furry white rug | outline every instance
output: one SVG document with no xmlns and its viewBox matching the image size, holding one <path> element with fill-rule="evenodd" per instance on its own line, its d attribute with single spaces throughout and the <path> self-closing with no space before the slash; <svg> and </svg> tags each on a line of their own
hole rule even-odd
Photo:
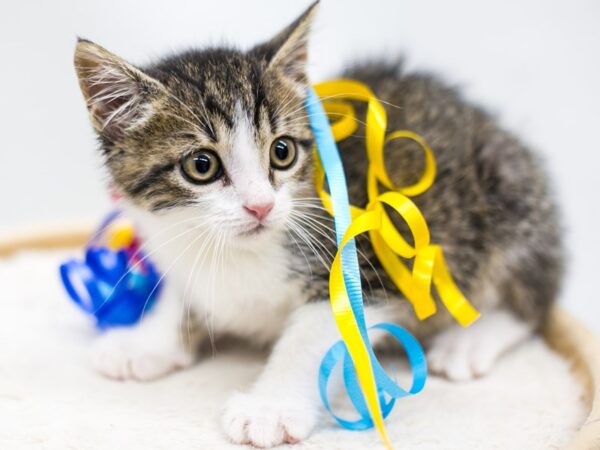
<svg viewBox="0 0 600 450">
<path fill-rule="evenodd" d="M 214 356 L 207 356 L 193 368 L 152 383 L 116 382 L 101 378 L 90 369 L 88 349 L 95 332 L 83 315 L 71 305 L 59 283 L 57 268 L 65 252 L 26 252 L 0 262 L 0 449 L 219 449 L 238 448 L 225 440 L 218 426 L 221 406 L 233 390 L 245 388 L 258 374 L 265 356 L 242 350 L 221 350 Z M 567 443 L 584 420 L 585 410 L 580 400 L 581 388 L 569 372 L 567 363 L 547 348 L 537 337 L 502 359 L 490 376 L 472 382 L 456 384 L 431 376 L 423 393 L 400 401 L 386 424 L 397 449 L 539 449 L 558 448 Z M 341 429 L 327 419 L 306 443 L 288 447 L 295 449 L 382 449 L 375 431 L 353 432 Z M 406 376 L 406 368 L 400 361 L 393 361 L 401 381 Z"/>
</svg>

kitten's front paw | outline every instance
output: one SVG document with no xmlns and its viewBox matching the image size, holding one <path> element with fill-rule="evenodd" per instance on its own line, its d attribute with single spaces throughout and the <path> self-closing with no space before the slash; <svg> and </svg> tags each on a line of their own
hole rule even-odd
<svg viewBox="0 0 600 450">
<path fill-rule="evenodd" d="M 280 397 L 273 395 L 259 395 L 243 393 L 236 393 L 230 399 L 226 405 L 222 420 L 222 425 L 226 434 L 236 444 L 250 444 L 257 447 L 267 448 L 286 443 L 291 444 L 298 443 L 307 437 L 315 426 L 318 412 L 303 402 L 296 402 L 291 398 Z"/>
<path fill-rule="evenodd" d="M 190 366 L 193 362 L 193 356 L 178 347 L 175 343 L 170 346 L 159 343 L 154 339 L 145 339 L 135 334 L 136 329 L 115 329 L 107 332 L 98 338 L 92 349 L 92 364 L 99 373 L 110 378 L 122 380 L 131 379 L 142 381 L 153 380 L 178 369 Z"/>
</svg>

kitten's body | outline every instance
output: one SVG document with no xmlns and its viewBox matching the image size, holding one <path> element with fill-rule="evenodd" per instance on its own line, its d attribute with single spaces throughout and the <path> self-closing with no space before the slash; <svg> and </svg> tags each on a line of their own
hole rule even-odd
<svg viewBox="0 0 600 450">
<path fill-rule="evenodd" d="M 101 372 L 116 378 L 150 379 L 192 363 L 197 340 L 231 333 L 258 345 L 277 342 L 263 374 L 248 393 L 235 395 L 226 408 L 223 425 L 228 436 L 236 442 L 267 446 L 303 439 L 317 422 L 319 410 L 316 382 L 317 366 L 326 349 L 338 337 L 327 301 L 328 264 L 334 251 L 331 220 L 318 206 L 311 180 L 310 130 L 303 104 L 307 82 L 304 70 L 306 35 L 314 7 L 272 41 L 247 53 L 227 50 L 192 52 L 169 58 L 141 72 L 92 43 L 80 42 L 76 57 L 80 78 L 114 183 L 124 196 L 123 209 L 137 221 L 147 253 L 165 276 L 160 302 L 137 327 L 111 331 L 99 339 L 94 363 Z M 555 211 L 547 192 L 545 178 L 529 152 L 482 111 L 463 101 L 455 92 L 429 76 L 402 73 L 398 66 L 370 63 L 346 74 L 367 83 L 388 106 L 389 129 L 410 129 L 424 136 L 435 152 L 439 175 L 432 189 L 415 199 L 428 221 L 434 242 L 441 244 L 459 286 L 483 314 L 479 322 L 464 331 L 455 326 L 444 310 L 421 324 L 381 268 L 367 241 L 360 242 L 362 275 L 368 304 L 367 321 L 393 321 L 407 327 L 430 344 L 429 358 L 432 369 L 459 380 L 485 373 L 501 353 L 527 336 L 542 321 L 558 289 L 561 270 L 561 251 Z M 189 148 L 212 148 L 224 165 L 223 175 L 209 184 L 191 184 L 178 171 Z M 353 203 L 364 204 L 366 195 L 363 130 L 340 145 Z M 388 170 L 397 185 L 407 185 L 419 177 L 423 159 L 417 147 L 394 141 L 388 151 Z M 267 149 L 281 135 L 294 137 L 298 152 L 295 162 L 285 170 L 277 170 Z M 252 219 L 257 202 L 270 205 L 267 218 Z"/>
</svg>

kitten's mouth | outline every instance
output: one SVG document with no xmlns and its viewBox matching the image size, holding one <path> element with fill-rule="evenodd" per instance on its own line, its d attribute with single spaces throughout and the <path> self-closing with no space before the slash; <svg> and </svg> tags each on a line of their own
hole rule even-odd
<svg viewBox="0 0 600 450">
<path fill-rule="evenodd" d="M 240 235 L 245 236 L 252 236 L 257 235 L 264 231 L 267 228 L 261 223 L 257 223 L 257 224 L 253 226 L 248 229 L 241 232 Z"/>
</svg>

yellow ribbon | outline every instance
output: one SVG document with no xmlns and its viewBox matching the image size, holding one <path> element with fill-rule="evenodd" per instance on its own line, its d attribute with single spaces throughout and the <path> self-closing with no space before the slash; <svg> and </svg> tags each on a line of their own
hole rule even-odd
<svg viewBox="0 0 600 450">
<path fill-rule="evenodd" d="M 354 363 L 360 385 L 373 421 L 387 448 L 392 448 L 385 430 L 369 355 L 354 317 L 344 282 L 341 260 L 341 251 L 345 244 L 358 235 L 368 232 L 375 253 L 390 278 L 412 305 L 418 318 L 422 320 L 436 313 L 436 304 L 431 295 L 431 287 L 435 286 L 440 299 L 453 317 L 463 326 L 468 326 L 480 315 L 464 296 L 456 285 L 445 263 L 442 249 L 437 245 L 431 244 L 428 226 L 421 212 L 410 198 L 422 194 L 433 184 L 436 171 L 435 160 L 431 149 L 422 137 L 410 131 L 394 131 L 386 136 L 387 118 L 386 111 L 370 89 L 360 82 L 342 79 L 320 83 L 314 86 L 331 121 L 331 130 L 336 141 L 342 140 L 354 133 L 358 126 L 356 116 L 351 101 L 367 102 L 367 109 L 365 125 L 368 164 L 367 182 L 368 204 L 363 208 L 351 205 L 352 221 L 343 239 L 332 264 L 330 275 L 330 298 L 335 320 Z M 396 139 L 408 139 L 417 143 L 424 151 L 425 167 L 422 176 L 415 184 L 397 188 L 390 179 L 384 164 L 384 144 Z M 328 212 L 333 215 L 331 199 L 324 187 L 325 176 L 318 156 L 315 151 L 314 181 L 317 193 Z M 384 204 L 396 211 L 405 222 L 412 236 L 412 245 L 399 233 L 385 209 Z M 401 259 L 413 259 L 412 271 Z M 384 186 L 389 191 L 379 193 L 379 185 Z"/>
</svg>

